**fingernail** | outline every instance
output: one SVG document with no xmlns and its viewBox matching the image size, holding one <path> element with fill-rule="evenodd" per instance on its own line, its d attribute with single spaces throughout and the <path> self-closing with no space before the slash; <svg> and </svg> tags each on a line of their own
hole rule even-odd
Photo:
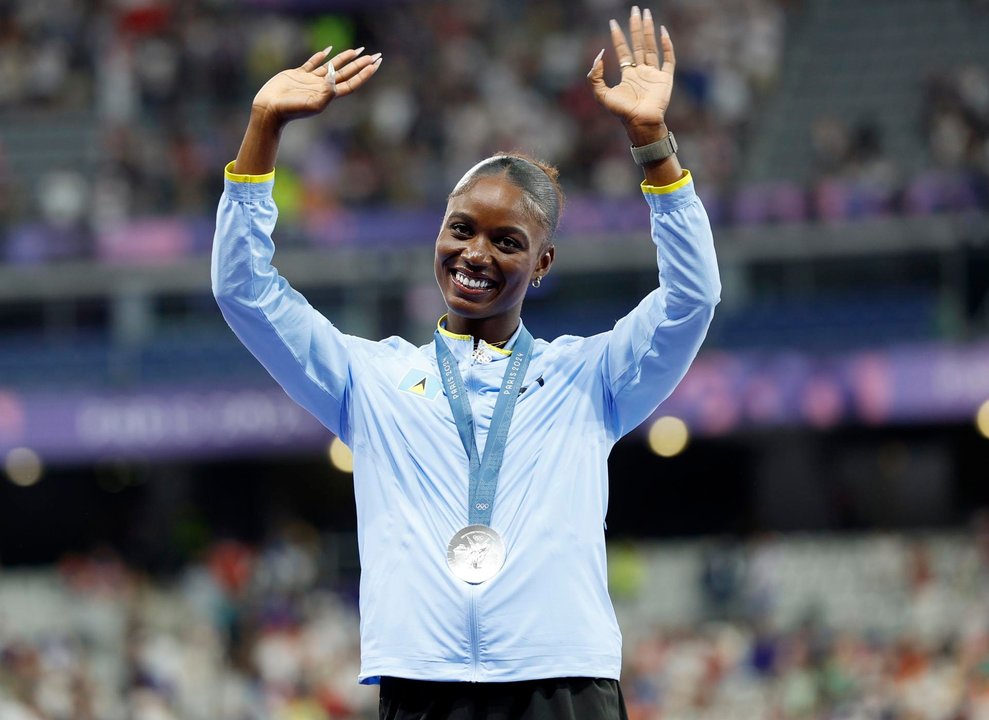
<svg viewBox="0 0 989 720">
<path fill-rule="evenodd" d="M 643 13 L 643 18 L 651 20 L 652 18 L 651 12 L 649 8 L 645 9 Z"/>
<path fill-rule="evenodd" d="M 661 25 L 660 31 L 661 30 L 662 35 L 667 37 L 670 35 L 669 34 L 665 25 Z"/>
<path fill-rule="evenodd" d="M 632 13 L 635 17 L 640 15 L 640 10 L 638 6 L 637 5 L 632 7 Z"/>
<path fill-rule="evenodd" d="M 333 46 L 331 45 L 332 46 L 328 46 L 323 52 L 324 55 L 328 55 L 331 51 Z"/>
<path fill-rule="evenodd" d="M 375 67 L 379 67 L 382 62 L 383 58 L 379 56 L 372 64 Z"/>
<path fill-rule="evenodd" d="M 358 48 L 354 51 L 355 53 L 355 57 L 360 55 L 365 49 L 364 45 L 363 47 Z"/>
<path fill-rule="evenodd" d="M 610 27 L 612 30 L 616 30 L 619 28 L 618 24 L 615 19 L 610 19 L 609 23 Z"/>
<path fill-rule="evenodd" d="M 603 54 L 605 50 L 601 48 L 601 50 L 595 58 L 592 64 L 592 69 L 600 62 L 603 56 Z"/>
<path fill-rule="evenodd" d="M 376 61 L 378 60 L 382 57 L 382 53 L 378 52 L 371 56 L 372 61 Z"/>
</svg>

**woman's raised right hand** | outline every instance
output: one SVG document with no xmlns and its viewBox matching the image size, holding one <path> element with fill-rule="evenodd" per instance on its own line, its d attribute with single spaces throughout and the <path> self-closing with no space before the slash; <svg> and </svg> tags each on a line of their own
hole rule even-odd
<svg viewBox="0 0 989 720">
<path fill-rule="evenodd" d="M 361 56 L 362 48 L 356 50 L 348 49 L 338 54 L 327 64 L 331 47 L 314 54 L 300 67 L 282 71 L 270 79 L 259 91 L 253 100 L 253 111 L 281 123 L 318 114 L 324 110 L 332 99 L 348 95 L 362 86 L 380 68 L 381 60 L 380 52 L 370 56 Z M 332 65 L 334 71 L 330 73 L 328 65 Z"/>
</svg>

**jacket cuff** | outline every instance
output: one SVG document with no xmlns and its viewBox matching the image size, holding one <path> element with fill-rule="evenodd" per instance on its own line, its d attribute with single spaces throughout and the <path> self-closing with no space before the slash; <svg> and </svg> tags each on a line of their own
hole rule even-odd
<svg viewBox="0 0 989 720">
<path fill-rule="evenodd" d="M 230 161 L 225 168 L 224 175 L 225 192 L 230 199 L 238 201 L 251 202 L 270 199 L 274 182 L 275 171 L 259 175 L 238 174 L 233 172 L 234 161 Z"/>
<path fill-rule="evenodd" d="M 662 213 L 671 211 L 692 201 L 696 196 L 690 171 L 685 169 L 680 179 L 670 184 L 662 186 L 655 186 L 643 181 L 641 187 L 644 196 L 652 211 Z"/>
</svg>

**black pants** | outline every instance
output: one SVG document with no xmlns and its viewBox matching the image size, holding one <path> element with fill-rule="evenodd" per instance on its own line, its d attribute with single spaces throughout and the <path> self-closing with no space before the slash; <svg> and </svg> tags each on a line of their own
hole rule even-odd
<svg viewBox="0 0 989 720">
<path fill-rule="evenodd" d="M 518 682 L 492 683 L 436 682 L 383 677 L 380 684 L 379 720 L 627 720 L 625 705 L 618 682 L 610 679 L 580 678 L 560 678 Z"/>
</svg>

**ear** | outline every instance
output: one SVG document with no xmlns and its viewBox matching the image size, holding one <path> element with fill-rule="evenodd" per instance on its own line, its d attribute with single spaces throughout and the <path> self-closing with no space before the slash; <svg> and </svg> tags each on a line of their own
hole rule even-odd
<svg viewBox="0 0 989 720">
<path fill-rule="evenodd" d="M 537 262 L 534 274 L 543 277 L 548 273 L 555 257 L 555 246 L 552 244 L 547 244 L 543 249 Z"/>
</svg>

